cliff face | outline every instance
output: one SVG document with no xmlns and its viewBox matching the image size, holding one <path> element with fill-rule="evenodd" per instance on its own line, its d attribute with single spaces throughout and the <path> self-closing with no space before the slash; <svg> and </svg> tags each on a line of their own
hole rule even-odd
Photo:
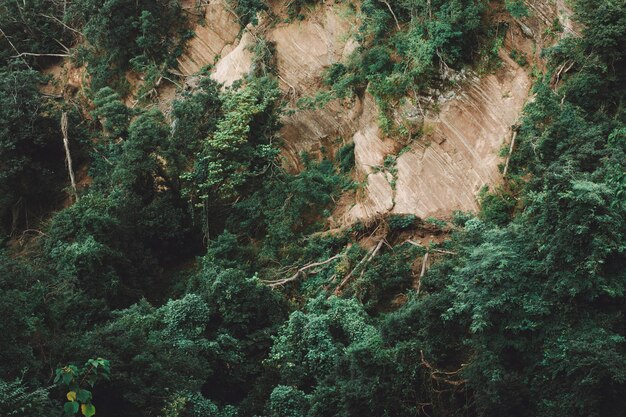
<svg viewBox="0 0 626 417">
<path fill-rule="evenodd" d="M 314 8 L 303 21 L 265 25 L 262 16 L 260 25 L 242 29 L 223 0 L 212 0 L 206 9 L 203 26 L 196 26 L 196 33 L 179 62 L 182 73 L 189 76 L 205 65 L 213 64 L 212 77 L 228 86 L 249 72 L 253 61 L 251 47 L 260 33 L 275 45 L 276 68 L 281 87 L 290 104 L 283 120 L 282 136 L 284 140 L 283 155 L 287 165 L 293 169 L 299 169 L 298 155 L 302 150 L 318 156 L 323 151 L 331 154 L 349 141 L 355 143 L 356 179 L 363 184 L 362 190 L 347 198 L 334 217 L 341 225 L 382 213 L 411 213 L 421 217 L 447 217 L 455 210 L 474 211 L 478 208 L 476 195 L 484 185 L 497 185 L 501 177 L 498 165 L 504 162 L 497 153 L 510 138 L 511 126 L 515 124 L 529 95 L 531 80 L 529 68 L 523 68 L 508 56 L 512 50 L 522 52 L 532 64 L 538 60 L 538 50 L 548 42 L 541 34 L 557 18 L 565 29 L 563 35 L 575 34 L 577 30 L 569 19 L 569 11 L 561 1 L 528 0 L 531 17 L 511 22 L 500 54 L 501 64 L 495 72 L 479 76 L 472 73 L 455 74 L 459 87 L 452 91 L 436 92 L 431 99 L 438 111 L 423 111 L 420 97 L 407 97 L 407 103 L 395 111 L 395 118 L 400 122 L 417 118 L 424 124 L 424 135 L 407 143 L 386 137 L 378 127 L 378 108 L 369 94 L 348 100 L 333 100 L 321 109 L 300 111 L 295 104 L 299 97 L 314 96 L 320 89 L 322 71 L 333 63 L 345 60 L 356 46 L 353 35 L 359 22 L 345 5 L 329 2 Z M 383 168 L 385 158 L 395 159 L 395 169 Z M 279 16 L 285 12 L 277 4 L 271 12 Z"/>
</svg>

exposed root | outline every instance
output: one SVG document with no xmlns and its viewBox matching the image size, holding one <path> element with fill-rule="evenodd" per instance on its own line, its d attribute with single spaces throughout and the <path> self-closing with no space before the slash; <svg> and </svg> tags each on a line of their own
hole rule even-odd
<svg viewBox="0 0 626 417">
<path fill-rule="evenodd" d="M 460 386 L 465 384 L 467 380 L 458 378 L 459 373 L 463 370 L 466 364 L 462 364 L 458 370 L 454 371 L 442 371 L 435 368 L 428 362 L 425 359 L 424 354 L 422 350 L 420 350 L 420 354 L 421 360 L 420 365 L 424 367 L 430 374 L 431 379 L 436 383 L 442 383 L 454 386 Z"/>
</svg>

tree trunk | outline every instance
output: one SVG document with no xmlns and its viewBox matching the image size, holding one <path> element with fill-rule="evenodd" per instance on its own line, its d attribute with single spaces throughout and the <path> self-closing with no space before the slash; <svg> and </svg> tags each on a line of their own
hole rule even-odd
<svg viewBox="0 0 626 417">
<path fill-rule="evenodd" d="M 66 157 L 66 162 L 71 183 L 72 188 L 74 193 L 75 201 L 78 201 L 78 197 L 77 190 L 73 168 L 71 156 L 69 147 L 68 132 L 68 122 L 67 113 L 63 111 L 61 118 L 61 129 L 63 136 L 63 140 Z"/>
</svg>

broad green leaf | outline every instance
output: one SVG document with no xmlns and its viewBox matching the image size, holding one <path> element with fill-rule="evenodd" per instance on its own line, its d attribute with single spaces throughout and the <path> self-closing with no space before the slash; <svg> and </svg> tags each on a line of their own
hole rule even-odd
<svg viewBox="0 0 626 417">
<path fill-rule="evenodd" d="M 79 390 L 76 396 L 79 402 L 84 403 L 88 402 L 91 399 L 92 395 L 90 391 L 88 390 L 80 389 L 82 390 Z"/>
<path fill-rule="evenodd" d="M 64 405 L 64 411 L 66 415 L 73 415 L 78 412 L 79 408 L 79 404 L 76 402 L 66 402 Z"/>
<path fill-rule="evenodd" d="M 73 378 L 72 374 L 68 372 L 65 372 L 62 377 L 63 383 L 67 385 L 69 385 Z"/>
<path fill-rule="evenodd" d="M 74 391 L 69 391 L 66 395 L 67 399 L 72 402 L 76 400 L 77 396 L 76 392 Z"/>
<path fill-rule="evenodd" d="M 93 404 L 89 403 L 90 404 L 85 404 L 81 405 L 81 410 L 82 414 L 86 417 L 90 417 L 94 415 L 96 411 L 95 412 L 95 407 Z"/>
</svg>

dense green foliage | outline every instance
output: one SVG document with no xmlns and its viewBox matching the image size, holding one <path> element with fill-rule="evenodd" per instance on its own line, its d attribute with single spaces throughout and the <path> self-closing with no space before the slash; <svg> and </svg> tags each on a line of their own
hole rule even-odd
<svg viewBox="0 0 626 417">
<path fill-rule="evenodd" d="M 479 0 L 463 0 L 447 1 L 443 0 L 415 1 L 396 0 L 387 2 L 376 0 L 365 0 L 360 7 L 362 23 L 357 36 L 359 46 L 346 63 L 337 63 L 330 66 L 326 72 L 325 81 L 331 88 L 331 95 L 323 94 L 316 99 L 323 102 L 330 97 L 344 97 L 353 93 L 362 94 L 366 89 L 374 96 L 381 111 L 380 126 L 388 133 L 393 127 L 387 113 L 396 101 L 410 93 L 423 93 L 430 87 L 437 84 L 450 75 L 450 68 L 458 70 L 475 59 L 481 47 L 492 40 L 487 35 L 489 29 L 482 20 L 486 7 L 486 2 Z"/>
<path fill-rule="evenodd" d="M 118 76 L 128 69 L 167 68 L 182 38 L 182 11 L 176 1 L 79 0 L 62 9 L 60 2 L 0 2 L 0 28 L 10 35 L 0 40 L 0 316 L 0 416 L 61 415 L 203 417 L 364 416 L 617 416 L 626 408 L 626 123 L 626 6 L 611 0 L 575 1 L 576 19 L 585 25 L 581 38 L 566 38 L 544 52 L 549 69 L 536 80 L 533 100 L 525 107 L 506 181 L 498 189 L 480 192 L 480 214 L 457 213 L 452 222 L 396 215 L 329 231 L 331 211 L 343 192 L 359 187 L 349 179 L 355 160 L 353 143 L 340 148 L 333 160 L 302 155 L 301 172 L 286 172 L 280 161 L 281 92 L 271 69 L 271 47 L 261 38 L 261 69 L 226 89 L 202 72 L 178 90 L 169 112 L 155 103 L 127 107 Z M 443 70 L 473 61 L 489 34 L 482 1 L 364 1 L 360 47 L 345 65 L 332 65 L 324 76 L 338 96 L 370 90 L 382 105 L 439 80 Z M 48 97 L 41 93 L 43 58 L 12 58 L 18 51 L 59 52 L 57 40 L 71 47 L 76 59 L 87 61 L 93 78 L 85 97 Z M 75 167 L 82 168 L 77 196 L 69 191 L 59 119 L 67 111 Z M 236 2 L 240 19 L 251 22 L 264 2 Z M 527 12 L 518 1 L 505 2 L 516 18 Z M 427 244 L 429 237 L 448 235 L 450 240 Z M 304 2 L 294 2 L 294 13 L 303 13 Z M 83 32 L 77 34 L 44 14 Z M 391 169 L 396 159 L 389 157 L 384 168 Z M 406 239 L 421 233 L 421 243 Z M 431 269 L 421 268 L 429 256 Z"/>
<path fill-rule="evenodd" d="M 13 61 L 23 61 L 32 62 L 33 57 L 28 55 L 16 58 L 22 54 L 66 54 L 64 47 L 71 47 L 75 37 L 73 32 L 64 28 L 63 23 L 65 2 L 45 0 L 20 1 L 1 0 L 0 5 L 0 28 L 2 36 L 0 40 L 0 66 L 4 66 Z"/>
<path fill-rule="evenodd" d="M 59 191 L 58 181 L 63 174 L 61 138 L 53 143 L 50 139 L 54 132 L 59 130 L 54 104 L 45 100 L 40 96 L 38 88 L 42 79 L 38 72 L 27 69 L 0 68 L 0 168 L 0 230 L 4 234 L 11 233 L 28 228 L 28 215 L 33 216 L 40 213 L 50 199 L 56 198 Z"/>
<path fill-rule="evenodd" d="M 73 27 L 82 28 L 82 33 L 87 43 L 81 46 L 76 59 L 80 62 L 89 62 L 88 69 L 92 77 L 91 87 L 95 90 L 108 86 L 113 86 L 121 90 L 127 88 L 124 72 L 132 67 L 138 71 L 153 71 L 163 63 L 173 65 L 177 56 L 181 54 L 180 40 L 187 36 L 183 29 L 184 18 L 179 2 L 170 0 L 140 0 L 77 0 L 72 2 L 65 18 Z"/>
</svg>

